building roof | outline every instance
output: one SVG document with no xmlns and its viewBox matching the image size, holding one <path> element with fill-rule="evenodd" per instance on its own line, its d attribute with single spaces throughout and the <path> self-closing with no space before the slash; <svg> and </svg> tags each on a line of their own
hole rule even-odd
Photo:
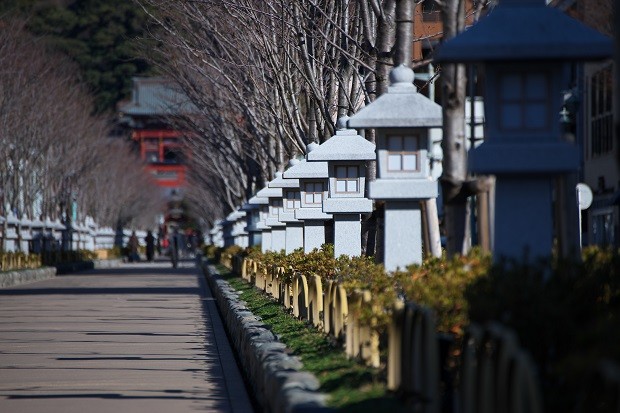
<svg viewBox="0 0 620 413">
<path fill-rule="evenodd" d="M 484 18 L 460 34 L 444 43 L 439 49 L 435 57 L 436 62 L 469 62 L 492 61 L 538 60 L 596 60 L 610 57 L 612 53 L 612 40 L 554 8 L 545 6 L 544 0 L 501 0 L 499 4 Z"/>
<path fill-rule="evenodd" d="M 133 77 L 133 83 L 132 96 L 130 101 L 119 106 L 119 112 L 125 115 L 134 116 L 155 116 L 178 115 L 196 112 L 196 108 L 176 83 L 169 79 L 158 77 Z"/>
</svg>

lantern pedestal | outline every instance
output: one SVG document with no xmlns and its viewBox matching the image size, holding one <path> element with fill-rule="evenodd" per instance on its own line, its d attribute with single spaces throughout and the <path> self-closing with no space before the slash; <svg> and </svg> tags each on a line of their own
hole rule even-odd
<svg viewBox="0 0 620 413">
<path fill-rule="evenodd" d="M 307 253 L 311 252 L 314 249 L 320 249 L 325 242 L 325 232 L 324 221 L 314 220 L 304 220 L 304 229 L 303 238 L 304 246 L 304 252 Z"/>
<path fill-rule="evenodd" d="M 385 239 L 384 267 L 389 271 L 396 270 L 399 266 L 402 270 L 412 263 L 418 263 L 422 262 L 422 243 L 418 241 L 422 239 L 422 223 L 420 204 L 418 201 L 389 201 L 385 203 L 385 213 L 384 218 L 385 232 L 391 235 Z"/>
<path fill-rule="evenodd" d="M 513 257 L 519 259 L 526 255 L 530 257 L 545 256 L 551 251 L 553 243 L 552 193 L 554 180 L 541 177 L 533 177 L 529 179 L 522 176 L 512 177 L 505 176 L 497 180 L 496 189 L 495 251 L 499 256 Z M 532 242 L 533 238 L 537 242 Z"/>
<path fill-rule="evenodd" d="M 361 227 L 360 214 L 334 214 L 334 256 L 339 257 L 340 255 L 357 256 L 361 256 Z"/>
<path fill-rule="evenodd" d="M 285 239 L 285 250 L 288 255 L 295 250 L 304 247 L 304 226 L 302 222 L 297 221 L 293 222 L 286 222 Z"/>
<path fill-rule="evenodd" d="M 268 252 L 271 250 L 272 240 L 272 232 L 270 228 L 268 229 L 263 229 L 261 235 L 261 251 L 263 254 Z"/>
<path fill-rule="evenodd" d="M 332 215 L 323 213 L 319 208 L 301 208 L 294 212 L 297 219 L 303 220 L 304 230 L 303 236 L 304 246 L 304 252 L 308 253 L 315 249 L 320 249 L 322 245 L 326 243 L 325 228 L 325 221 L 332 219 Z"/>
</svg>

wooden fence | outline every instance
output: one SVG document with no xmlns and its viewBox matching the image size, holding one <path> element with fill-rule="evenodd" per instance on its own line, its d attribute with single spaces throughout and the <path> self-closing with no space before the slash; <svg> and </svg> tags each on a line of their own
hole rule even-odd
<svg viewBox="0 0 620 413">
<path fill-rule="evenodd" d="M 27 269 L 32 269 L 41 267 L 41 255 L 32 254 L 14 253 L 9 252 L 7 253 L 0 253 L 0 271 L 5 271 Z"/>
<path fill-rule="evenodd" d="M 375 310 L 371 294 L 367 291 L 347 291 L 337 282 L 329 281 L 324 284 L 319 276 L 313 275 L 308 277 L 293 270 L 275 266 L 270 268 L 250 259 L 230 256 L 222 258 L 222 263 L 258 288 L 271 295 L 285 307 L 291 309 L 294 316 L 306 321 L 322 331 L 342 341 L 348 357 L 359 359 L 368 365 L 379 367 L 381 350 L 387 350 L 387 388 L 403 395 L 416 404 L 416 412 L 433 413 L 445 410 L 446 397 L 451 398 L 447 389 L 452 387 L 452 383 L 441 382 L 444 375 L 434 314 L 431 310 L 411 302 L 396 301 L 391 310 L 392 316 L 387 335 L 387 349 L 380 349 L 380 340 L 372 321 L 364 323 L 359 315 L 362 306 Z M 542 412 L 542 399 L 537 380 L 536 370 L 528 355 L 519 347 L 515 333 L 497 323 L 484 326 L 471 325 L 467 328 L 458 362 L 460 369 L 456 395 L 457 401 L 451 400 L 449 410 L 465 413 L 483 413 L 500 412 L 517 413 L 526 412 L 535 413 Z M 594 380 L 607 391 L 609 401 L 606 405 L 615 405 L 614 411 L 620 411 L 620 369 L 605 363 Z"/>
</svg>

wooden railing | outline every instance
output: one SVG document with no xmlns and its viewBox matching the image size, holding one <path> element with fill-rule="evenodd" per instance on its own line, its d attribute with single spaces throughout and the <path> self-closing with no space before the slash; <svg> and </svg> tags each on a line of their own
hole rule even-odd
<svg viewBox="0 0 620 413">
<path fill-rule="evenodd" d="M 0 271 L 5 271 L 27 269 L 32 269 L 41 267 L 41 256 L 36 254 L 10 253 L 0 253 Z"/>
<path fill-rule="evenodd" d="M 347 291 L 336 281 L 323 282 L 318 275 L 307 276 L 293 270 L 275 266 L 269 267 L 251 259 L 241 259 L 222 255 L 222 262 L 249 282 L 274 297 L 294 315 L 344 343 L 344 348 L 348 357 L 358 359 L 371 366 L 380 367 L 380 339 L 372 317 L 361 318 L 362 308 L 371 308 L 374 314 L 385 310 L 375 306 L 371 292 L 361 290 Z M 500 325 L 481 327 L 473 325 L 468 328 L 459 362 L 461 368 L 458 392 L 460 412 L 541 412 L 542 404 L 534 368 L 525 352 L 521 350 L 513 333 Z M 390 390 L 397 391 L 414 401 L 420 412 L 439 412 L 442 404 L 441 385 L 441 363 L 434 313 L 429 309 L 411 302 L 396 301 L 390 309 L 392 316 L 388 330 L 387 385 Z"/>
</svg>

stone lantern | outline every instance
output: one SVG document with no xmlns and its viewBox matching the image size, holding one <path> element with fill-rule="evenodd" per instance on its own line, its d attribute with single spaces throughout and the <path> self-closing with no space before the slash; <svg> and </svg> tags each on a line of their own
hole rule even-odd
<svg viewBox="0 0 620 413">
<path fill-rule="evenodd" d="M 257 192 L 256 196 L 262 198 L 268 198 L 268 205 L 261 205 L 261 215 L 265 217 L 264 222 L 264 227 L 262 231 L 262 245 L 261 249 L 263 253 L 269 251 L 279 251 L 285 248 L 285 224 L 279 221 L 279 212 L 282 208 L 282 188 L 273 188 L 266 186 Z"/>
<path fill-rule="evenodd" d="M 502 256 L 521 259 L 526 252 L 533 257 L 550 255 L 553 243 L 553 195 L 561 205 L 558 210 L 570 211 L 574 222 L 569 227 L 578 230 L 577 203 L 574 190 L 566 192 L 565 200 L 558 194 L 556 184 L 577 171 L 579 164 L 579 147 L 564 138 L 560 126 L 560 114 L 563 104 L 563 92 L 572 86 L 570 62 L 600 59 L 611 56 L 612 45 L 609 39 L 553 8 L 545 6 L 545 0 L 501 0 L 497 6 L 477 24 L 441 45 L 435 58 L 436 62 L 467 62 L 484 64 L 485 94 L 486 141 L 469 153 L 469 165 L 471 172 L 496 175 L 495 221 L 493 231 L 493 247 L 496 258 Z"/>
<path fill-rule="evenodd" d="M 248 234 L 245 230 L 246 224 L 246 212 L 240 209 L 237 209 L 226 218 L 232 222 L 231 236 L 233 237 L 233 244 L 243 248 L 246 248 L 248 245 Z"/>
<path fill-rule="evenodd" d="M 432 143 L 428 129 L 442 127 L 442 110 L 440 106 L 426 97 L 418 93 L 413 83 L 414 71 L 402 64 L 393 69 L 390 75 L 391 85 L 388 91 L 349 119 L 348 126 L 354 128 L 375 129 L 377 134 L 377 179 L 369 185 L 369 198 L 385 201 L 384 256 L 384 263 L 386 270 L 390 271 L 405 267 L 411 263 L 422 263 L 422 225 L 420 201 L 438 197 L 438 183 L 431 175 L 430 155 Z"/>
<path fill-rule="evenodd" d="M 322 212 L 323 202 L 327 197 L 328 191 L 328 163 L 320 161 L 311 162 L 304 160 L 299 163 L 286 170 L 283 175 L 286 178 L 295 178 L 299 179 L 300 192 L 300 206 L 295 212 L 295 218 L 303 222 L 303 240 L 304 252 L 311 252 L 314 248 L 319 248 L 326 242 L 325 231 L 325 221 L 332 219 L 332 215 Z M 307 148 L 308 153 L 320 146 L 315 143 L 310 143 Z"/>
<path fill-rule="evenodd" d="M 11 210 L 7 215 L 5 225 L 6 231 L 4 235 L 5 246 L 4 247 L 6 252 L 15 252 L 19 249 L 18 242 L 18 238 L 19 220 Z"/>
<path fill-rule="evenodd" d="M 219 220 L 214 223 L 214 227 L 210 230 L 211 244 L 221 248 L 225 246 L 224 242 L 223 231 L 224 220 Z"/>
<path fill-rule="evenodd" d="M 249 233 L 249 241 L 248 239 L 249 246 L 253 246 L 261 244 L 262 240 L 262 231 L 264 228 L 261 224 L 261 220 L 265 220 L 263 216 L 261 219 L 261 205 L 268 205 L 268 199 L 255 196 L 252 196 L 242 208 L 246 213 L 246 226 L 245 230 Z"/>
<path fill-rule="evenodd" d="M 225 248 L 235 245 L 235 241 L 233 233 L 235 220 L 233 218 L 234 212 L 231 212 L 222 222 L 223 235 L 224 245 Z"/>
<path fill-rule="evenodd" d="M 372 212 L 372 201 L 365 197 L 365 179 L 366 161 L 375 160 L 375 145 L 358 135 L 355 130 L 346 129 L 347 118 L 341 118 L 338 122 L 337 134 L 306 155 L 308 161 L 326 161 L 328 165 L 328 198 L 323 201 L 323 213 L 333 214 L 334 224 L 334 253 L 336 257 L 342 255 L 357 256 L 361 255 L 361 229 L 360 214 Z"/>
<path fill-rule="evenodd" d="M 268 186 L 271 188 L 282 188 L 282 197 L 279 206 L 277 219 L 284 227 L 285 236 L 284 243 L 285 252 L 288 254 L 298 248 L 303 248 L 303 223 L 294 217 L 294 212 L 300 205 L 299 179 L 285 179 L 282 172 L 278 172 L 275 179 L 269 182 Z M 291 161 L 294 165 L 295 160 Z"/>
</svg>

